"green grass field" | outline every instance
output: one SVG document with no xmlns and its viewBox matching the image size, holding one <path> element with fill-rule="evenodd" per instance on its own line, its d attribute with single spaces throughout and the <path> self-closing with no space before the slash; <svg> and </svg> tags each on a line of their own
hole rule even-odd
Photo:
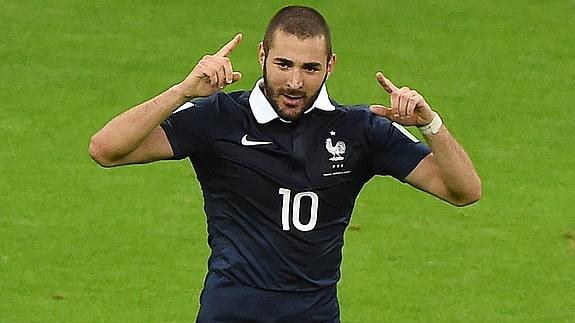
<svg viewBox="0 0 575 323">
<path fill-rule="evenodd" d="M 343 322 L 575 322 L 575 178 L 572 137 L 575 99 L 575 2 L 569 0 L 455 1 L 413 1 L 306 1 L 324 13 L 331 26 L 338 63 L 328 85 L 331 96 L 342 103 L 386 103 L 388 99 L 375 80 L 375 72 L 382 69 L 393 82 L 418 89 L 442 115 L 446 124 L 470 154 L 482 178 L 484 194 L 479 204 L 457 209 L 388 178 L 376 178 L 367 185 L 358 201 L 352 221 L 354 230 L 348 230 L 339 292 Z M 136 2 L 63 0 L 54 2 L 0 0 L 0 322 L 190 322 L 195 318 L 208 255 L 205 219 L 199 187 L 188 161 L 109 169 L 98 168 L 86 153 L 90 136 L 117 114 L 182 80 L 203 54 L 214 52 L 237 32 L 245 34 L 243 42 L 232 55 L 235 68 L 245 77 L 230 89 L 251 89 L 260 74 L 255 52 L 269 17 L 285 3 L 277 1 L 142 1 Z"/>
</svg>

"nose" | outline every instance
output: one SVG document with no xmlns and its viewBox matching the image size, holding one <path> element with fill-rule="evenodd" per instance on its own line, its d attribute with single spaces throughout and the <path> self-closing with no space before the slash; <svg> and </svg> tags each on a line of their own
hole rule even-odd
<svg viewBox="0 0 575 323">
<path fill-rule="evenodd" d="M 293 68 L 288 78 L 288 87 L 294 89 L 299 89 L 303 88 L 303 77 L 301 69 Z"/>
</svg>

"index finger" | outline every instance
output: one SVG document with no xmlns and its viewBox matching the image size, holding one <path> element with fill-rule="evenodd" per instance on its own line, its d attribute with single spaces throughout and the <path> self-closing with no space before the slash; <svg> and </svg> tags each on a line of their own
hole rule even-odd
<svg viewBox="0 0 575 323">
<path fill-rule="evenodd" d="M 242 34 L 240 33 L 239 33 L 230 41 L 219 50 L 215 55 L 216 56 L 223 57 L 227 57 L 237 46 L 240 42 L 242 38 Z"/>
<path fill-rule="evenodd" d="M 384 88 L 386 91 L 387 92 L 391 94 L 393 92 L 398 90 L 398 88 L 388 79 L 380 72 L 376 72 L 376 77 L 379 82 Z"/>
</svg>

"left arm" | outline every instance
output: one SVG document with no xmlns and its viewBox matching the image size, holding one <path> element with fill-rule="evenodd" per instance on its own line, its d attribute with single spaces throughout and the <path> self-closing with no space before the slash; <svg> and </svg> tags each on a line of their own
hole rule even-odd
<svg viewBox="0 0 575 323">
<path fill-rule="evenodd" d="M 416 187 L 432 194 L 450 203 L 459 206 L 464 206 L 476 202 L 481 197 L 481 183 L 476 171 L 470 159 L 459 143 L 454 139 L 445 126 L 442 126 L 437 134 L 433 134 L 425 135 L 426 140 L 432 151 L 432 153 L 423 159 L 413 171 L 406 177 L 406 181 L 410 184 Z"/>
<path fill-rule="evenodd" d="M 408 183 L 440 198 L 454 205 L 463 206 L 476 202 L 481 197 L 481 183 L 476 171 L 470 159 L 462 147 L 449 132 L 445 126 L 440 123 L 439 117 L 431 108 L 420 94 L 406 87 L 399 89 L 379 72 L 376 77 L 380 83 L 391 96 L 391 108 L 379 105 L 372 105 L 370 108 L 372 112 L 405 126 L 416 126 L 430 128 L 422 131 L 428 144 L 433 152 L 423 159 L 405 179 Z"/>
</svg>

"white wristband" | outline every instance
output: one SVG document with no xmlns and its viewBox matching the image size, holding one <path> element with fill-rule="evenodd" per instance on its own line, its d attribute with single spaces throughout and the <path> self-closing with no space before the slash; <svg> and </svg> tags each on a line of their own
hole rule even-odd
<svg viewBox="0 0 575 323">
<path fill-rule="evenodd" d="M 434 117 L 432 121 L 427 125 L 419 127 L 418 128 L 423 135 L 437 134 L 442 124 L 442 120 L 439 115 L 435 112 L 432 113 L 434 113 Z"/>
</svg>

